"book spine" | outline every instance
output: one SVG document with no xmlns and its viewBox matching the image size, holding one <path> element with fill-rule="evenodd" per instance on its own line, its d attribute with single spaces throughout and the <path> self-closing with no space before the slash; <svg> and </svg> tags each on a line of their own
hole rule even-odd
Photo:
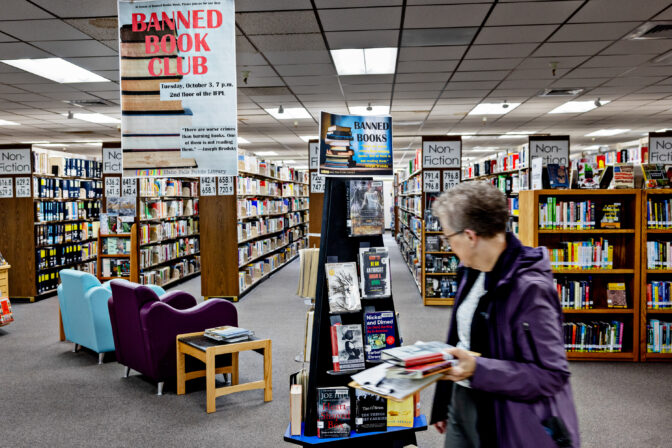
<svg viewBox="0 0 672 448">
<path fill-rule="evenodd" d="M 337 328 L 338 324 L 331 326 L 331 343 L 332 355 L 333 371 L 340 371 L 339 355 L 338 350 L 338 339 Z"/>
</svg>

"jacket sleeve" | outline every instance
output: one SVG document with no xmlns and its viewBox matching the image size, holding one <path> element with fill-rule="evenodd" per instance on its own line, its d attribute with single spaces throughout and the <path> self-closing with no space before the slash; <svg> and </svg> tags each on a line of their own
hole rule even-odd
<svg viewBox="0 0 672 448">
<path fill-rule="evenodd" d="M 562 317 L 557 295 L 554 290 L 540 282 L 529 282 L 521 293 L 521 305 L 511 323 L 512 339 L 515 345 L 513 353 L 517 353 L 516 360 L 477 358 L 475 371 L 471 379 L 472 388 L 500 395 L 512 401 L 535 401 L 545 396 L 553 396 L 567 383 L 570 374 L 566 357 L 562 332 Z M 530 339 L 535 347 L 530 347 Z M 533 352 L 536 348 L 537 356 Z"/>
</svg>

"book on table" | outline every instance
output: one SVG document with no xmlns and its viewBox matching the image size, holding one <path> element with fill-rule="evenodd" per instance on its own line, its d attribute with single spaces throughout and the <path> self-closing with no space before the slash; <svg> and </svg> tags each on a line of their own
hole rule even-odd
<svg viewBox="0 0 672 448">
<path fill-rule="evenodd" d="M 211 328 L 205 330 L 204 335 L 205 336 L 218 341 L 229 343 L 245 341 L 250 339 L 250 337 L 254 335 L 253 331 L 233 326 L 221 326 L 219 327 Z"/>
</svg>

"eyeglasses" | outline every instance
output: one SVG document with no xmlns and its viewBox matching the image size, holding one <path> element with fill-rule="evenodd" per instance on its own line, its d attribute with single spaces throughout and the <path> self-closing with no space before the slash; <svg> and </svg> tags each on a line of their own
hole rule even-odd
<svg viewBox="0 0 672 448">
<path fill-rule="evenodd" d="M 449 235 L 441 235 L 440 238 L 442 242 L 449 245 L 450 243 L 450 238 L 451 238 L 460 234 L 464 232 L 464 230 L 460 230 L 462 231 L 455 232 Z"/>
</svg>

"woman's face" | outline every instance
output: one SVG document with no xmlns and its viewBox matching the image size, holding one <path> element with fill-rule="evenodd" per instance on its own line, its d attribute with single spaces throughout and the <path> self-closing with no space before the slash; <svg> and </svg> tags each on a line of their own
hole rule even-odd
<svg viewBox="0 0 672 448">
<path fill-rule="evenodd" d="M 473 253 L 473 245 L 465 232 L 463 231 L 459 233 L 451 228 L 443 221 L 442 222 L 443 235 L 444 241 L 447 240 L 450 245 L 451 249 L 457 256 L 462 264 L 467 267 L 472 267 Z"/>
</svg>

